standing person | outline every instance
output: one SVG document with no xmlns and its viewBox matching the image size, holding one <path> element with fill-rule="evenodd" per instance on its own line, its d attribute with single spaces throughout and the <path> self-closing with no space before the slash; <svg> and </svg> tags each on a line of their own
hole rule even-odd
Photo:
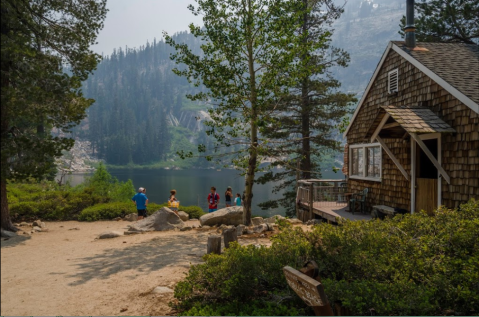
<svg viewBox="0 0 479 317">
<path fill-rule="evenodd" d="M 141 187 L 140 187 L 137 194 L 136 194 L 132 197 L 132 201 L 134 202 L 137 208 L 138 216 L 138 220 L 140 220 L 147 216 L 147 211 L 148 199 L 145 193 L 146 193 L 146 189 Z"/>
<path fill-rule="evenodd" d="M 215 187 L 211 187 L 211 191 L 209 195 L 208 196 L 209 211 L 210 213 L 216 211 L 217 211 L 218 205 L 220 198 L 219 194 L 216 193 L 216 189 Z"/>
<path fill-rule="evenodd" d="M 237 192 L 236 197 L 234 201 L 236 206 L 240 206 L 242 205 L 242 201 L 240 193 L 238 193 Z"/>
<path fill-rule="evenodd" d="M 168 202 L 168 207 L 178 215 L 178 212 L 179 202 L 176 197 L 176 189 L 175 191 L 174 189 L 170 191 L 170 196 Z"/>
<path fill-rule="evenodd" d="M 232 187 L 230 186 L 229 185 L 225 193 L 225 199 L 226 207 L 231 207 L 232 203 L 232 198 L 233 196 L 232 191 Z"/>
</svg>

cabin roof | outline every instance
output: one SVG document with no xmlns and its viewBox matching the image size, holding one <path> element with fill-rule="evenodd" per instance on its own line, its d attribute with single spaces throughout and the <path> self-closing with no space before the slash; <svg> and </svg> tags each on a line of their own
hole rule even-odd
<svg viewBox="0 0 479 317">
<path fill-rule="evenodd" d="M 452 43 L 437 43 L 419 42 L 413 50 L 406 47 L 404 41 L 391 41 L 388 45 L 355 111 L 346 130 L 343 135 L 346 137 L 358 114 L 380 70 L 390 51 L 393 50 L 424 73 L 465 105 L 477 113 L 479 113 L 479 46 L 474 44 Z"/>
<path fill-rule="evenodd" d="M 447 82 L 452 86 L 478 104 L 479 102 L 479 45 L 459 43 L 434 43 L 424 42 L 418 43 L 418 46 L 427 50 L 412 50 L 405 46 L 405 43 L 401 41 L 393 41 L 393 43 L 409 55 Z"/>
</svg>

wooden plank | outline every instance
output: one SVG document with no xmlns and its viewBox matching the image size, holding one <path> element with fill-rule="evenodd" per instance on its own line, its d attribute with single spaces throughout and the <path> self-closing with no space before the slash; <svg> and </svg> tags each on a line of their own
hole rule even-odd
<svg viewBox="0 0 479 317">
<path fill-rule="evenodd" d="M 437 179 L 433 179 L 417 178 L 416 180 L 417 184 L 416 201 L 416 210 L 419 211 L 424 210 L 429 214 L 431 214 L 433 210 L 437 209 Z"/>
<path fill-rule="evenodd" d="M 293 290 L 308 306 L 324 306 L 329 305 L 327 298 L 324 292 L 324 288 L 320 282 L 288 266 L 284 266 L 283 270 L 286 280 L 288 284 Z"/>
<path fill-rule="evenodd" d="M 371 143 L 374 142 L 374 141 L 385 124 L 386 123 L 390 116 L 388 113 L 386 113 L 378 126 L 371 137 Z"/>
<path fill-rule="evenodd" d="M 400 126 L 400 124 L 396 122 L 391 122 L 393 123 L 385 124 L 382 129 L 387 129 Z"/>
<path fill-rule="evenodd" d="M 387 146 L 385 142 L 378 136 L 376 136 L 377 141 L 379 142 L 381 146 L 385 151 L 398 168 L 406 179 L 409 181 L 409 176 L 406 171 L 394 155 Z"/>
<path fill-rule="evenodd" d="M 417 143 L 428 157 L 441 174 L 447 182 L 449 185 L 450 183 L 450 178 L 449 176 L 436 159 L 424 143 L 418 136 L 416 133 L 410 133 L 411 136 Z"/>
</svg>

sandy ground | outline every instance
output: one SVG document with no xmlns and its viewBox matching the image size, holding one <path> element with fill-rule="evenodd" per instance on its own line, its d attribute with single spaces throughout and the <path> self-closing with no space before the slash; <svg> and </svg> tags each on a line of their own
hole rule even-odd
<svg viewBox="0 0 479 317">
<path fill-rule="evenodd" d="M 206 252 L 206 242 L 209 234 L 217 234 L 214 229 L 209 230 L 195 229 L 183 232 L 175 231 L 147 233 L 100 240 L 96 238 L 98 234 L 110 230 L 125 231 L 129 222 L 102 221 L 91 223 L 68 221 L 70 222 L 46 222 L 49 232 L 34 233 L 30 236 L 24 235 L 1 241 L 1 315 L 53 316 L 78 315 L 88 316 L 99 315 L 175 315 L 168 304 L 173 298 L 173 293 L 159 294 L 151 293 L 156 286 L 165 286 L 173 289 L 177 282 L 183 279 L 190 265 L 202 262 L 202 257 Z M 239 238 L 240 244 L 271 244 L 268 238 Z M 75 227 L 80 230 L 68 230 Z"/>
</svg>

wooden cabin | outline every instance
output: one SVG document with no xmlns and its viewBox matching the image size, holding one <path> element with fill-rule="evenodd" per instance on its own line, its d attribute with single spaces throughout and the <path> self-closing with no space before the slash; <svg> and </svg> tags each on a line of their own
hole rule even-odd
<svg viewBox="0 0 479 317">
<path fill-rule="evenodd" d="M 347 191 L 355 193 L 369 187 L 366 203 L 367 210 L 371 210 L 373 205 L 384 205 L 413 212 L 421 210 L 431 211 L 441 205 L 454 208 L 472 198 L 479 199 L 479 46 L 459 43 L 410 43 L 395 40 L 389 43 L 351 119 L 344 136 L 347 141 L 343 171 L 347 177 Z"/>
</svg>

